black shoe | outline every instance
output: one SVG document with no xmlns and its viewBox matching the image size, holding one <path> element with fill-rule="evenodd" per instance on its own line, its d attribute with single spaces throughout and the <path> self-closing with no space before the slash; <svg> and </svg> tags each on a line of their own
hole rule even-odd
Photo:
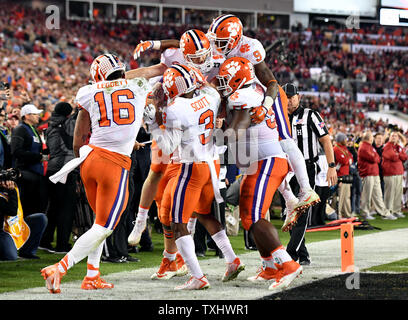
<svg viewBox="0 0 408 320">
<path fill-rule="evenodd" d="M 114 263 L 126 263 L 128 262 L 126 258 L 127 257 L 103 257 L 102 256 L 101 261 L 105 262 Z"/>
<path fill-rule="evenodd" d="M 224 255 L 221 250 L 218 249 L 218 246 L 215 250 L 216 252 L 216 256 L 217 256 L 221 259 L 225 258 L 224 257 Z"/>
<path fill-rule="evenodd" d="M 152 245 L 148 247 L 141 247 L 139 248 L 139 252 L 152 252 L 154 248 L 154 246 Z"/>
<path fill-rule="evenodd" d="M 135 257 L 133 257 L 129 255 L 125 257 L 128 262 L 138 262 L 141 260 Z"/>
<path fill-rule="evenodd" d="M 37 255 L 23 253 L 19 253 L 19 257 L 27 259 L 40 259 L 40 257 L 36 256 Z"/>
<path fill-rule="evenodd" d="M 307 266 L 311 264 L 311 261 L 308 259 L 307 258 L 299 260 L 299 264 L 303 266 Z"/>
<path fill-rule="evenodd" d="M 246 246 L 244 247 L 248 250 L 251 250 L 256 251 L 257 250 L 256 246 Z"/>
<path fill-rule="evenodd" d="M 66 246 L 64 247 L 60 247 L 62 248 L 56 247 L 55 249 L 55 253 L 58 254 L 65 254 L 69 252 L 72 248 L 72 246 Z"/>
<path fill-rule="evenodd" d="M 54 246 L 53 248 L 51 244 L 46 244 L 38 246 L 38 249 L 49 252 L 50 253 L 55 253 L 55 249 Z"/>
<path fill-rule="evenodd" d="M 196 256 L 199 257 L 205 257 L 205 252 L 198 251 L 197 253 L 196 251 Z"/>
</svg>

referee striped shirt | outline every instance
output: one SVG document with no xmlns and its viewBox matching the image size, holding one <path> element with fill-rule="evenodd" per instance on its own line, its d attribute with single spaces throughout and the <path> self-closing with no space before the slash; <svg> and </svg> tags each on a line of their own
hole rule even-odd
<svg viewBox="0 0 408 320">
<path fill-rule="evenodd" d="M 328 134 L 328 130 L 321 116 L 317 111 L 300 106 L 289 116 L 292 128 L 292 136 L 303 154 L 306 161 L 310 160 L 315 162 L 318 158 L 320 146 L 319 138 L 320 138 Z"/>
</svg>

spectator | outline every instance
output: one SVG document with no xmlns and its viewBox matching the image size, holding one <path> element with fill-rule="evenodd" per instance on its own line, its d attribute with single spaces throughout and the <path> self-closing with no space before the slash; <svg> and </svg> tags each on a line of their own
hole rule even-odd
<svg viewBox="0 0 408 320">
<path fill-rule="evenodd" d="M 381 188 L 384 195 L 384 182 L 382 164 L 382 155 L 384 144 L 384 137 L 382 133 L 381 132 L 377 132 L 374 136 L 374 139 L 373 146 L 380 157 L 379 169 L 379 173 L 381 184 Z"/>
<path fill-rule="evenodd" d="M 12 164 L 11 159 L 11 154 L 9 140 L 10 142 L 10 137 L 8 133 L 7 127 L 5 126 L 6 110 L 4 109 L 0 109 L 0 122 L 1 120 L 0 129 L 0 169 L 5 169 L 10 168 Z"/>
<path fill-rule="evenodd" d="M 46 209 L 48 201 L 47 194 L 47 182 L 44 175 L 43 156 L 46 157 L 47 150 L 43 150 L 43 144 L 39 134 L 34 126 L 38 124 L 40 111 L 33 104 L 27 104 L 21 110 L 21 115 L 22 123 L 14 129 L 11 139 L 11 150 L 14 166 L 19 169 L 21 173 L 21 177 L 17 182 L 21 191 L 21 199 L 23 210 L 25 216 L 39 212 L 44 213 Z"/>
<path fill-rule="evenodd" d="M 72 171 L 68 176 L 65 184 L 59 182 L 54 185 L 48 178 L 59 171 L 66 163 L 74 158 L 73 149 L 73 127 L 68 125 L 69 119 L 73 109 L 69 103 L 65 102 L 58 102 L 49 120 L 49 126 L 45 133 L 47 147 L 50 153 L 46 174 L 49 191 L 49 202 L 46 214 L 48 218 L 48 225 L 41 242 L 41 247 L 48 251 L 55 251 L 58 253 L 66 253 L 72 248 L 69 242 L 71 236 L 76 207 L 77 196 L 76 194 L 77 182 L 79 178 L 79 170 Z M 56 248 L 54 249 L 51 243 L 53 242 L 55 230 L 57 231 L 56 238 Z"/>
<path fill-rule="evenodd" d="M 24 218 L 20 202 L 18 190 L 14 181 L 0 181 L 0 220 L 4 221 L 4 225 L 0 230 L 0 260 L 17 260 L 18 256 L 28 259 L 39 259 L 36 253 L 40 240 L 47 224 L 47 217 L 42 213 L 36 213 Z"/>
<path fill-rule="evenodd" d="M 334 152 L 337 171 L 337 176 L 340 177 L 346 178 L 350 176 L 350 165 L 352 164 L 353 158 L 346 145 L 347 141 L 347 136 L 343 133 L 339 132 L 335 138 L 336 142 L 333 149 Z M 351 186 L 349 182 L 338 182 L 338 194 L 339 198 L 338 207 L 338 214 L 340 218 L 351 218 L 351 203 L 350 190 Z"/>
<path fill-rule="evenodd" d="M 361 190 L 361 178 L 358 172 L 357 165 L 358 167 L 357 161 L 358 159 L 356 147 L 357 144 L 354 141 L 354 136 L 349 134 L 347 145 L 348 150 L 352 154 L 353 158 L 353 162 L 350 166 L 350 175 L 352 175 L 353 179 L 351 186 L 351 202 L 352 216 L 357 216 L 360 212 Z"/>
<path fill-rule="evenodd" d="M 361 207 L 361 216 L 367 220 L 372 220 L 376 218 L 369 214 L 371 206 L 373 206 L 376 212 L 385 219 L 392 220 L 396 219 L 386 208 L 383 199 L 383 195 L 381 190 L 378 165 L 380 162 L 380 157 L 372 145 L 374 139 L 371 131 L 367 131 L 363 135 L 361 143 L 358 150 L 358 170 L 362 180 Z"/>
<path fill-rule="evenodd" d="M 400 138 L 398 132 L 395 131 L 391 133 L 389 141 L 385 145 L 383 151 L 383 161 L 382 166 L 384 177 L 384 202 L 386 207 L 395 217 L 400 218 L 406 217 L 402 213 L 402 203 L 403 181 L 404 168 L 403 164 L 408 158 L 403 148 L 399 144 Z"/>
</svg>

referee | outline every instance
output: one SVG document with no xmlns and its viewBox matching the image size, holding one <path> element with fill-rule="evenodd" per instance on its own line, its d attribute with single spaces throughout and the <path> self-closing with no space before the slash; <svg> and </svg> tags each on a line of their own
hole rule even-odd
<svg viewBox="0 0 408 320">
<path fill-rule="evenodd" d="M 309 108 L 306 108 L 300 105 L 300 101 L 301 97 L 296 86 L 296 85 L 289 83 L 282 86 L 288 98 L 288 112 L 292 130 L 292 136 L 305 158 L 307 171 L 310 185 L 313 189 L 315 185 L 315 178 L 317 174 L 317 163 L 320 147 L 323 148 L 329 166 L 327 174 L 328 187 L 333 186 L 337 184 L 337 175 L 335 165 L 335 161 L 332 143 L 326 126 L 319 113 Z M 310 260 L 309 255 L 305 245 L 305 234 L 312 208 L 308 208 L 307 214 L 302 214 L 299 218 L 297 223 L 290 232 L 291 237 L 287 247 L 287 251 L 295 261 L 299 260 L 299 263 L 303 265 L 310 265 Z M 299 186 L 295 177 L 290 180 L 290 185 L 294 194 L 297 195 L 299 191 Z"/>
</svg>

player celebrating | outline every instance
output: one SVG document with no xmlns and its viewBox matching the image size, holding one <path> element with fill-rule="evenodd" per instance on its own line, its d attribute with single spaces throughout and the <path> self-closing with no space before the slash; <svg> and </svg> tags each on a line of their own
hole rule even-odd
<svg viewBox="0 0 408 320">
<path fill-rule="evenodd" d="M 245 230 L 249 230 L 253 235 L 256 246 L 260 254 L 263 264 L 261 271 L 255 276 L 247 279 L 253 281 L 272 281 L 269 289 L 273 290 L 288 286 L 302 271 L 302 266 L 293 260 L 283 247 L 280 241 L 275 228 L 264 218 L 272 202 L 274 194 L 288 172 L 288 163 L 279 141 L 282 130 L 272 118 L 265 119 L 258 124 L 251 124 L 250 112 L 251 108 L 261 105 L 264 99 L 265 89 L 255 81 L 254 67 L 250 61 L 241 57 L 234 57 L 226 60 L 221 67 L 217 77 L 219 82 L 217 89 L 227 100 L 227 118 L 228 128 L 226 132 L 230 146 L 230 150 L 254 150 L 249 157 L 249 167 L 241 183 L 239 206 L 241 222 Z M 248 165 L 239 160 L 239 153 L 233 152 L 238 166 Z M 286 95 L 280 98 L 285 99 Z"/>
<path fill-rule="evenodd" d="M 88 201 L 96 217 L 93 226 L 76 241 L 72 249 L 57 263 L 42 269 L 41 273 L 45 280 L 47 289 L 52 293 L 60 293 L 60 281 L 67 271 L 87 256 L 87 274 L 83 280 L 81 288 L 87 290 L 113 288 L 113 284 L 106 282 L 100 278 L 99 265 L 104 241 L 113 231 L 119 220 L 128 200 L 128 179 L 131 162 L 130 156 L 142 121 L 146 97 L 151 88 L 146 79 L 141 78 L 129 80 L 125 80 L 125 66 L 114 54 L 104 54 L 99 56 L 93 61 L 90 71 L 93 84 L 80 88 L 76 97 L 76 101 L 80 109 L 75 128 L 73 146 L 76 158 L 69 162 L 58 172 L 49 178 L 53 182 L 65 182 L 67 174 L 80 164 L 81 177 L 84 185 Z"/>
<path fill-rule="evenodd" d="M 149 117 L 145 116 L 145 121 L 158 144 L 165 154 L 171 154 L 178 146 L 181 166 L 172 188 L 171 213 L 172 225 L 177 247 L 183 258 L 191 274 L 191 278 L 184 284 L 175 288 L 177 290 L 191 290 L 204 289 L 210 287 L 208 280 L 202 271 L 195 253 L 194 244 L 186 225 L 194 211 L 197 215 L 198 219 L 207 230 L 224 255 L 227 265 L 227 269 L 221 281 L 228 281 L 234 279 L 245 267 L 234 253 L 228 238 L 220 223 L 210 214 L 212 202 L 215 198 L 219 202 L 223 201 L 218 188 L 219 158 L 212 140 L 212 133 L 215 126 L 215 120 L 221 99 L 217 91 L 212 87 L 204 83 L 200 88 L 197 79 L 199 74 L 186 65 L 173 65 L 165 71 L 163 79 L 163 89 L 169 99 L 163 120 L 164 130 L 160 129 L 156 119 L 155 107 L 153 107 Z M 203 84 L 203 78 L 198 81 Z"/>
<path fill-rule="evenodd" d="M 304 158 L 296 143 L 291 136 L 291 128 L 287 112 L 287 105 L 284 105 L 283 90 L 278 84 L 273 74 L 268 67 L 264 60 L 266 53 L 261 43 L 257 40 L 243 35 L 243 27 L 240 19 L 233 15 L 229 14 L 224 14 L 214 19 L 208 30 L 207 36 L 212 42 L 217 53 L 223 55 L 227 58 L 232 57 L 243 57 L 250 61 L 254 67 L 256 78 L 267 88 L 263 103 L 250 111 L 252 122 L 257 123 L 261 123 L 266 118 L 273 117 L 278 126 L 281 147 L 288 156 L 290 164 L 295 173 L 300 186 L 299 200 L 286 188 L 284 194 L 290 216 L 285 223 L 290 226 L 295 223 L 298 216 L 298 212 L 302 212 L 311 206 L 319 202 L 320 199 L 316 192 L 311 188 L 308 177 Z"/>
</svg>

